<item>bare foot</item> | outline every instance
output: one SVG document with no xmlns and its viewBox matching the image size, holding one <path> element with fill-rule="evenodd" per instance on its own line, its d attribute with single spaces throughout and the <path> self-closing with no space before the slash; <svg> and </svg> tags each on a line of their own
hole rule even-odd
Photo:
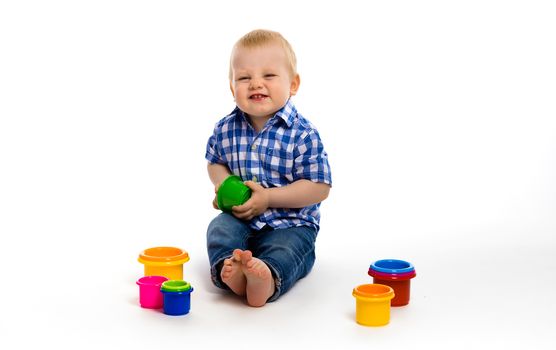
<svg viewBox="0 0 556 350">
<path fill-rule="evenodd" d="M 224 283 L 229 286 L 232 291 L 236 294 L 242 296 L 246 295 L 246 288 L 247 280 L 242 269 L 242 264 L 241 259 L 242 251 L 239 249 L 235 249 L 231 258 L 224 260 L 223 266 L 221 270 L 221 278 Z"/>
<path fill-rule="evenodd" d="M 247 301 L 250 306 L 259 307 L 265 305 L 268 299 L 274 294 L 275 288 L 275 284 L 270 269 L 262 260 L 253 257 L 251 251 L 247 250 L 241 253 L 241 266 L 245 277 L 247 281 L 246 288 Z"/>
</svg>

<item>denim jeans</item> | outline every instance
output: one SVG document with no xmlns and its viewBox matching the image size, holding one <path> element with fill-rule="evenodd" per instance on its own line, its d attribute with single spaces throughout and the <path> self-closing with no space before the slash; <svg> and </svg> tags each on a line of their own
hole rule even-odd
<svg viewBox="0 0 556 350">
<path fill-rule="evenodd" d="M 227 213 L 222 213 L 212 220 L 207 231 L 207 247 L 211 270 L 211 277 L 214 284 L 218 287 L 224 289 L 229 289 L 221 280 L 220 273 L 224 260 L 232 256 L 234 249 L 250 250 L 255 257 L 263 261 L 270 269 L 275 280 L 275 293 L 269 298 L 269 302 L 276 300 L 290 289 L 300 279 L 306 276 L 313 267 L 315 259 L 315 243 L 317 232 L 314 228 L 305 226 L 294 227 L 285 229 L 271 229 L 266 227 L 259 231 L 252 230 L 246 221 L 242 221 Z"/>
</svg>

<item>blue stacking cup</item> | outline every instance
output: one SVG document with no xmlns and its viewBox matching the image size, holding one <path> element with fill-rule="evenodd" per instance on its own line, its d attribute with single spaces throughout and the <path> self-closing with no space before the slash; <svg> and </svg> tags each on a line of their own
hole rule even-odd
<svg viewBox="0 0 556 350">
<path fill-rule="evenodd" d="M 406 261 L 395 259 L 384 259 L 382 260 L 378 260 L 371 264 L 370 269 L 378 272 L 392 274 L 402 274 L 411 272 L 415 270 L 413 265 Z"/>
<path fill-rule="evenodd" d="M 163 295 L 163 312 L 166 314 L 175 316 L 188 314 L 190 310 L 190 295 L 193 290 L 189 283 L 179 280 L 171 280 L 163 283 L 161 287 L 161 292 Z"/>
</svg>

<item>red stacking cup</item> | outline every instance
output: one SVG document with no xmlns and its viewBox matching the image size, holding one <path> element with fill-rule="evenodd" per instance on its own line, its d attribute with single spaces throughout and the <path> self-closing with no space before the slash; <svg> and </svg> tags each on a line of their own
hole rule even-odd
<svg viewBox="0 0 556 350">
<path fill-rule="evenodd" d="M 393 260 L 380 260 L 372 264 L 368 271 L 368 274 L 373 277 L 373 283 L 377 284 L 381 284 L 389 286 L 394 290 L 395 296 L 391 301 L 391 306 L 403 306 L 408 304 L 410 299 L 410 287 L 411 279 L 416 276 L 415 270 L 411 264 L 398 260 Z M 399 268 L 400 265 L 408 265 L 402 269 Z M 378 268 L 382 271 L 377 271 Z M 390 270 L 392 272 L 385 272 Z"/>
</svg>

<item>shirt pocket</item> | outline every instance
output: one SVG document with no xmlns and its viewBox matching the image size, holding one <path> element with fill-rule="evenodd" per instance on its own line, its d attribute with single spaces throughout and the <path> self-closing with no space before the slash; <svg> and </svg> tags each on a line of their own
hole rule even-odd
<svg viewBox="0 0 556 350">
<path fill-rule="evenodd" d="M 276 148 L 268 148 L 264 155 L 263 170 L 264 168 L 267 180 L 277 185 L 283 185 L 293 180 L 293 153 L 284 149 Z"/>
</svg>

